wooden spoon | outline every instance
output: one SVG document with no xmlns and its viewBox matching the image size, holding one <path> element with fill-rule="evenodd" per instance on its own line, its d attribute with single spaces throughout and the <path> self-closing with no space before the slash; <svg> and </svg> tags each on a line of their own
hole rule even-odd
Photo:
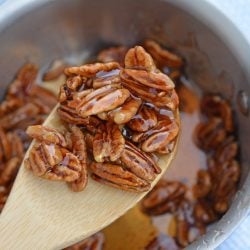
<svg viewBox="0 0 250 250">
<path fill-rule="evenodd" d="M 64 183 L 53 182 L 36 177 L 29 171 L 22 164 L 7 202 L 0 217 L 0 249 L 8 250 L 33 249 L 39 250 L 56 249 L 61 249 L 79 241 L 91 235 L 105 227 L 122 215 L 144 197 L 147 193 L 132 193 L 120 190 L 97 183 L 90 178 L 87 187 L 83 192 L 77 193 L 72 192 Z M 159 165 L 163 171 L 152 184 L 153 187 L 164 173 L 174 158 L 177 146 L 175 148 L 171 154 L 161 157 L 159 161 Z M 44 125 L 61 129 L 62 125 L 56 111 L 57 106 L 45 121 Z M 29 155 L 27 151 L 25 158 Z M 175 115 L 178 119 L 179 114 Z"/>
</svg>

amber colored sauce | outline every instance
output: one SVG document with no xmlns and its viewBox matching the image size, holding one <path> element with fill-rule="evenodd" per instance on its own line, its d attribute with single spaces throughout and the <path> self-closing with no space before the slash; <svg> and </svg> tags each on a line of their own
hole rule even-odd
<svg viewBox="0 0 250 250">
<path fill-rule="evenodd" d="M 153 238 L 156 235 L 161 232 L 170 236 L 175 235 L 175 223 L 173 223 L 173 216 L 170 214 L 166 214 L 154 217 L 150 217 L 144 214 L 140 210 L 139 204 L 136 207 L 132 209 L 126 214 L 119 219 L 104 230 L 105 238 L 106 236 L 105 250 L 135 250 L 144 249 Z M 181 133 L 176 158 L 166 172 L 163 177 L 168 180 L 175 180 L 180 181 L 190 187 L 195 184 L 197 171 L 206 166 L 206 158 L 204 153 L 196 147 L 193 141 L 193 132 L 200 119 L 199 110 L 199 96 L 190 87 L 186 88 L 184 87 L 180 92 L 184 101 L 185 109 L 188 112 L 181 112 Z M 190 103 L 193 107 L 186 107 Z M 188 193 L 191 199 L 192 194 Z"/>
</svg>

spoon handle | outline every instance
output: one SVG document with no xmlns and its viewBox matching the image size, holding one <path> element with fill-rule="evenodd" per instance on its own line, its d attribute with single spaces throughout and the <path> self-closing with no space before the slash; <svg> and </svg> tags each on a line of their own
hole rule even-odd
<svg viewBox="0 0 250 250">
<path fill-rule="evenodd" d="M 32 201 L 30 201 L 30 197 L 27 193 L 24 186 L 22 186 L 18 180 L 23 173 L 23 168 L 21 168 L 13 188 L 9 196 L 6 204 L 0 216 L 0 230 L 1 234 L 0 241 L 0 249 L 8 250 L 25 249 L 31 249 L 40 244 L 35 244 L 39 242 L 41 229 L 40 227 L 45 225 L 42 225 L 40 220 L 35 220 L 38 218 L 35 214 L 36 208 L 32 206 Z"/>
</svg>

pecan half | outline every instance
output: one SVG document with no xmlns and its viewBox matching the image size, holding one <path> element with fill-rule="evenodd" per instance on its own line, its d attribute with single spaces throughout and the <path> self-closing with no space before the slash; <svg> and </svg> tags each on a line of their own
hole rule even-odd
<svg viewBox="0 0 250 250">
<path fill-rule="evenodd" d="M 217 95 L 206 95 L 202 98 L 201 105 L 201 112 L 207 116 L 210 117 L 219 117 L 222 119 L 225 129 L 229 132 L 233 131 L 234 127 L 233 123 L 232 110 L 228 102 L 221 97 Z"/>
<path fill-rule="evenodd" d="M 118 75 L 114 74 L 110 75 L 108 75 L 101 77 L 95 78 L 93 81 L 93 87 L 94 89 L 101 88 L 101 87 L 113 84 L 120 84 L 121 80 L 119 76 L 119 73 Z"/>
<path fill-rule="evenodd" d="M 185 247 L 189 245 L 189 226 L 188 222 L 184 219 L 177 218 L 177 233 L 176 238 L 178 243 L 181 247 Z"/>
<path fill-rule="evenodd" d="M 157 115 L 156 111 L 152 108 L 148 107 L 144 105 L 142 109 L 129 121 L 128 126 L 130 128 L 135 131 L 140 132 L 145 132 L 157 125 Z"/>
<path fill-rule="evenodd" d="M 82 77 L 78 76 L 71 76 L 73 77 L 69 77 L 66 81 L 66 83 L 61 86 L 60 89 L 58 100 L 61 103 L 65 102 L 66 100 L 70 100 L 72 99 L 73 91 L 75 91 L 85 83 L 87 79 L 83 79 Z"/>
<path fill-rule="evenodd" d="M 132 74 L 139 75 L 134 78 L 130 76 L 126 73 L 128 69 L 120 71 L 120 76 L 122 80 L 122 84 L 125 88 L 129 89 L 132 93 L 146 101 L 152 103 L 158 107 L 166 107 L 172 110 L 176 109 L 179 103 L 178 97 L 176 93 L 172 88 L 172 81 L 169 77 L 170 83 L 164 75 L 164 79 L 161 80 L 161 75 L 155 76 L 160 73 L 143 71 L 143 70 L 129 70 L 130 75 Z M 161 82 L 160 86 L 156 88 L 153 87 L 158 85 L 159 78 Z M 148 78 L 147 80 L 142 77 L 141 74 L 146 74 L 144 75 Z M 141 82 L 137 81 L 137 77 Z M 170 89 L 167 91 L 162 89 Z M 151 75 L 145 75 L 150 73 Z M 146 83 L 147 85 L 143 85 Z M 152 87 L 149 86 L 150 84 Z"/>
<path fill-rule="evenodd" d="M 167 115 L 165 120 L 163 120 L 159 121 L 155 127 L 148 131 L 144 133 L 144 135 L 142 139 L 143 141 L 141 145 L 142 150 L 146 152 L 154 152 L 159 150 L 159 151 L 166 146 L 175 139 L 178 134 L 179 130 L 179 127 L 177 123 L 173 120 L 167 119 Z"/>
<path fill-rule="evenodd" d="M 156 70 L 155 64 L 150 54 L 149 54 L 145 51 L 143 47 L 139 46 L 135 46 L 134 48 L 129 49 L 125 57 L 125 68 L 131 68 L 144 69 L 149 71 L 153 71 Z"/>
<path fill-rule="evenodd" d="M 5 167 L 4 168 L 1 172 L 0 177 L 0 185 L 5 185 L 9 183 L 13 180 L 16 175 L 19 168 L 20 162 L 21 164 L 20 158 L 16 157 L 13 157 L 5 163 Z"/>
<path fill-rule="evenodd" d="M 121 155 L 120 159 L 121 161 L 126 167 L 129 171 L 133 173 L 137 176 L 147 181 L 151 181 L 155 179 L 155 175 L 161 173 L 161 169 L 160 168 L 152 158 L 141 150 L 131 143 L 127 141 L 125 145 L 125 147 Z"/>
<path fill-rule="evenodd" d="M 104 124 L 100 130 L 95 133 L 93 140 L 93 153 L 94 157 L 97 162 L 111 161 L 115 161 L 120 157 L 125 145 L 125 140 L 121 133 L 120 129 L 119 128 L 116 124 L 109 122 L 105 124 Z"/>
<path fill-rule="evenodd" d="M 98 72 L 102 71 L 106 71 L 108 72 L 112 70 L 119 69 L 120 67 L 119 63 L 115 62 L 110 62 L 106 63 L 101 63 L 87 64 L 77 67 L 69 67 L 64 70 L 64 73 L 69 76 L 75 75 L 79 75 L 85 77 L 90 77 L 95 76 Z"/>
<path fill-rule="evenodd" d="M 168 212 L 174 212 L 182 201 L 185 195 L 187 189 L 185 185 L 179 182 L 175 181 L 167 181 L 163 179 L 161 179 L 147 196 L 143 199 L 142 204 L 142 208 L 144 212 L 150 215 L 159 215 Z"/>
<path fill-rule="evenodd" d="M 191 201 L 185 200 L 183 200 L 179 208 L 175 217 L 176 221 L 176 239 L 178 243 L 181 247 L 185 247 L 186 246 L 196 239 L 201 235 L 205 233 L 205 228 L 204 224 L 200 221 L 196 221 L 194 217 L 194 205 Z"/>
<path fill-rule="evenodd" d="M 0 162 L 4 159 L 6 160 L 10 159 L 12 151 L 11 153 L 11 149 L 12 150 L 11 146 L 11 142 L 9 140 L 7 135 L 4 131 L 2 127 L 0 127 Z"/>
<path fill-rule="evenodd" d="M 110 112 L 109 112 L 108 116 L 117 124 L 124 124 L 130 121 L 132 117 L 134 117 L 138 110 L 141 104 L 142 103 L 140 99 L 134 98 L 128 98 L 123 104 L 122 106 L 115 109 Z"/>
<path fill-rule="evenodd" d="M 228 208 L 230 200 L 235 192 L 236 190 L 236 183 L 238 182 L 240 174 L 240 169 L 239 165 L 237 161 L 233 161 L 223 164 L 223 170 L 220 171 L 219 176 L 217 176 L 218 180 L 215 180 L 212 190 L 211 197 L 213 198 L 214 202 L 214 208 L 216 212 L 220 213 L 224 213 Z"/>
<path fill-rule="evenodd" d="M 116 47 L 112 47 L 105 49 L 98 53 L 97 60 L 105 63 L 114 61 L 118 62 L 121 66 L 124 66 L 124 62 L 125 56 L 128 50 L 128 48 L 123 46 L 120 46 Z"/>
<path fill-rule="evenodd" d="M 71 124 L 82 125 L 88 124 L 89 122 L 89 117 L 83 118 L 80 116 L 78 114 L 74 109 L 69 107 L 66 105 L 60 105 L 60 106 L 57 110 L 57 112 L 62 120 L 63 120 Z"/>
<path fill-rule="evenodd" d="M 57 104 L 57 100 L 54 94 L 44 88 L 41 87 L 37 85 L 34 85 L 30 90 L 30 94 L 31 100 L 37 100 L 37 105 L 40 109 L 41 112 L 46 114 L 50 112 L 55 105 Z M 45 105 L 47 108 L 46 110 L 44 107 Z"/>
<path fill-rule="evenodd" d="M 215 158 L 218 163 L 224 163 L 233 160 L 237 155 L 238 149 L 238 145 L 234 138 L 230 136 L 218 147 L 215 153 Z"/>
<path fill-rule="evenodd" d="M 2 127 L 3 128 L 7 130 L 16 127 L 18 124 L 31 117 L 38 115 L 40 110 L 39 109 L 37 106 L 31 103 L 28 103 L 11 113 L 6 115 L 0 119 L 0 123 Z"/>
<path fill-rule="evenodd" d="M 23 105 L 23 100 L 19 98 L 14 97 L 10 97 L 12 98 L 9 98 L 3 101 L 0 105 L 0 118 L 4 116 L 6 114 L 12 112 L 17 109 L 21 106 Z"/>
<path fill-rule="evenodd" d="M 141 192 L 148 191 L 150 188 L 150 184 L 146 181 L 138 177 L 137 176 L 121 166 L 108 163 L 98 163 L 92 162 L 90 165 L 90 169 L 91 169 L 93 173 L 92 178 L 97 181 L 104 184 L 124 190 L 128 191 L 137 192 Z"/>
<path fill-rule="evenodd" d="M 78 179 L 73 182 L 70 182 L 69 185 L 74 192 L 78 192 L 84 190 L 87 184 L 88 179 L 87 168 L 87 149 L 86 144 L 85 137 L 81 130 L 76 126 L 71 126 L 71 142 L 72 146 L 73 154 L 77 156 L 79 160 L 81 165 L 81 169 L 79 173 L 80 175 Z"/>
<path fill-rule="evenodd" d="M 37 65 L 28 63 L 29 64 L 25 64 L 19 71 L 16 78 L 13 83 L 12 82 L 8 90 L 7 95 L 8 96 L 18 97 L 22 98 L 29 93 L 30 90 L 33 86 L 38 73 L 38 69 Z"/>
<path fill-rule="evenodd" d="M 155 89 L 155 91 L 168 91 L 174 89 L 174 84 L 170 78 L 166 75 L 160 72 L 149 72 L 144 70 L 128 69 L 122 69 L 120 73 L 121 79 L 126 82 L 126 86 L 130 86 L 132 88 L 134 84 L 144 89 L 150 90 L 150 88 Z"/>
<path fill-rule="evenodd" d="M 71 76 L 73 77 L 69 77 L 66 81 L 66 86 L 71 90 L 77 90 L 82 87 L 82 85 L 86 83 L 87 82 L 87 78 L 86 77 L 76 76 Z"/>
<path fill-rule="evenodd" d="M 197 174 L 197 179 L 196 183 L 193 187 L 193 194 L 195 198 L 200 198 L 204 197 L 210 192 L 212 184 L 210 175 L 208 171 L 204 170 L 199 170 Z"/>
<path fill-rule="evenodd" d="M 86 239 L 75 244 L 74 245 L 64 249 L 65 250 L 102 250 L 104 246 L 104 240 L 105 242 L 104 234 L 101 232 L 99 232 L 95 234 Z"/>
<path fill-rule="evenodd" d="M 33 126 L 29 126 L 26 131 L 27 134 L 34 139 L 45 142 L 47 144 L 51 144 L 51 143 L 59 145 L 63 147 L 66 147 L 67 145 L 65 138 L 63 134 L 57 130 L 46 126 L 40 125 L 37 125 Z"/>
<path fill-rule="evenodd" d="M 71 153 L 66 149 L 54 144 L 47 145 L 44 143 L 36 143 L 30 150 L 28 158 L 25 160 L 25 164 L 28 169 L 32 170 L 34 174 L 43 178 L 53 180 L 71 182 L 75 181 L 79 178 L 81 169 L 81 165 L 77 157 Z"/>
<path fill-rule="evenodd" d="M 194 90 L 191 89 L 183 83 L 181 82 L 177 87 L 177 91 L 180 101 L 180 111 L 191 114 L 199 110 L 200 102 L 199 98 Z"/>
<path fill-rule="evenodd" d="M 112 110 L 123 104 L 130 95 L 130 92 L 126 89 L 118 89 L 111 87 L 113 86 L 108 85 L 96 90 L 89 94 L 80 102 L 76 108 L 76 110 L 80 116 L 85 117 Z"/>
<path fill-rule="evenodd" d="M 197 146 L 206 151 L 210 150 L 215 149 L 225 140 L 226 136 L 226 132 L 223 126 L 222 120 L 219 118 L 212 118 L 206 123 L 201 123 L 196 126 L 194 133 L 194 140 Z"/>
<path fill-rule="evenodd" d="M 21 161 L 24 155 L 24 146 L 22 140 L 19 135 L 15 132 L 9 132 L 7 135 L 8 139 L 11 144 L 11 151 L 12 151 L 11 153 L 12 157 L 18 157 Z"/>
<path fill-rule="evenodd" d="M 183 61 L 182 58 L 175 54 L 171 52 L 166 49 L 163 49 L 160 45 L 155 42 L 151 40 L 146 40 L 144 43 L 144 45 L 146 49 L 150 54 L 158 65 L 162 66 L 175 67 L 180 67 L 183 65 Z"/>
<path fill-rule="evenodd" d="M 208 202 L 205 200 L 200 200 L 195 204 L 194 209 L 194 215 L 196 219 L 197 220 L 203 223 L 208 224 L 214 222 L 217 218 L 216 214 L 215 213 Z"/>
</svg>

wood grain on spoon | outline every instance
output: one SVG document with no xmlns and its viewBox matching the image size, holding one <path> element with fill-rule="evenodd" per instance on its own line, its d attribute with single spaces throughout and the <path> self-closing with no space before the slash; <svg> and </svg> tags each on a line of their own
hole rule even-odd
<svg viewBox="0 0 250 250">
<path fill-rule="evenodd" d="M 23 249 L 44 249 L 61 249 L 89 236 L 107 226 L 133 206 L 147 194 L 145 193 L 132 193 L 120 190 L 97 183 L 90 178 L 87 187 L 83 192 L 77 193 L 71 192 L 65 183 L 52 182 L 36 177 L 29 171 L 22 164 L 7 202 L 0 217 L 0 230 L 1 234 L 0 241 L 0 249 L 8 250 Z M 161 177 L 174 158 L 177 146 L 175 148 L 171 154 L 161 157 L 158 163 L 163 171 L 155 180 L 152 184 L 153 187 Z M 50 127 L 58 128 L 63 127 L 61 123 L 55 108 L 47 119 L 44 124 Z M 25 157 L 27 157 L 28 151 Z"/>
</svg>

